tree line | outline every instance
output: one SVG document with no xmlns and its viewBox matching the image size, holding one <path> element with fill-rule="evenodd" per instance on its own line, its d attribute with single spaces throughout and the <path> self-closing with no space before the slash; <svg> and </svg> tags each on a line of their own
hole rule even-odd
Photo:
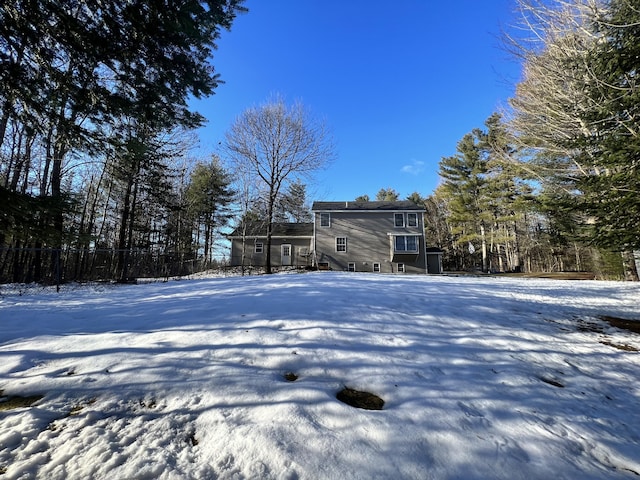
<svg viewBox="0 0 640 480">
<path fill-rule="evenodd" d="M 514 147 L 520 164 L 526 166 L 536 184 L 536 197 L 545 216 L 546 230 L 563 245 L 570 245 L 576 252 L 576 267 L 583 268 L 578 258 L 579 247 L 588 247 L 602 255 L 613 255 L 621 259 L 622 277 L 639 280 L 633 252 L 640 250 L 640 49 L 640 8 L 635 0 L 556 0 L 551 3 L 541 0 L 518 0 L 523 20 L 530 33 L 526 40 L 510 39 L 510 48 L 523 62 L 523 76 L 511 101 L 508 121 L 514 136 Z"/>
<path fill-rule="evenodd" d="M 547 192 L 555 179 L 543 179 L 536 164 L 531 162 L 528 151 L 522 148 L 509 123 L 498 113 L 493 113 L 481 128 L 475 128 L 458 142 L 455 155 L 440 159 L 438 172 L 441 182 L 432 194 L 425 196 L 413 191 L 407 198 L 425 209 L 424 219 L 425 231 L 428 246 L 441 248 L 443 255 L 443 267 L 447 271 L 518 272 L 590 272 L 600 278 L 635 279 L 633 265 L 625 265 L 627 253 L 625 244 L 599 244 L 594 219 L 585 216 L 579 200 L 561 203 Z M 381 188 L 373 198 L 366 194 L 356 197 L 355 201 L 395 201 L 401 199 L 401 194 L 391 187 Z M 573 195 L 579 196 L 583 193 L 574 189 Z"/>
<path fill-rule="evenodd" d="M 459 141 L 455 155 L 440 160 L 439 172 L 442 182 L 433 194 L 423 199 L 416 192 L 409 197 L 426 208 L 427 240 L 443 249 L 445 268 L 520 271 L 590 270 L 603 277 L 639 280 L 634 256 L 640 251 L 640 10 L 636 0 L 517 0 L 524 33 L 516 37 L 505 36 L 507 46 L 522 62 L 523 74 L 508 108 L 488 118 L 483 128 L 474 129 Z M 389 197 L 389 190 L 378 192 L 382 199 Z"/>
<path fill-rule="evenodd" d="M 565 244 L 590 247 L 598 252 L 611 252 L 621 259 L 622 277 L 635 280 L 639 279 L 632 252 L 640 250 L 640 85 L 640 8 L 635 0 L 555 0 L 552 4 L 539 0 L 518 0 L 525 24 L 531 33 L 526 41 L 511 39 L 510 46 L 523 62 L 523 77 L 512 100 L 509 120 L 520 161 L 528 167 L 539 185 L 537 197 L 548 222 L 550 233 Z"/>
<path fill-rule="evenodd" d="M 187 98 L 209 96 L 221 81 L 209 62 L 221 30 L 229 29 L 237 14 L 245 11 L 241 0 L 182 0 L 169 11 L 161 0 L 119 1 L 17 0 L 0 8 L 0 281 L 42 281 L 101 278 L 124 281 L 142 275 L 178 275 L 214 266 L 221 232 L 234 217 L 237 229 L 259 221 L 263 223 L 269 252 L 272 222 L 309 220 L 305 180 L 335 157 L 333 143 L 324 124 L 315 120 L 301 104 L 287 106 L 280 96 L 247 110 L 229 127 L 220 155 L 198 160 L 191 157 L 191 131 L 205 120 L 188 107 Z M 444 269 L 496 271 L 592 271 L 603 277 L 638 279 L 632 252 L 640 250 L 640 165 L 638 67 L 640 55 L 640 11 L 632 0 L 517 0 L 528 35 L 506 37 L 508 48 L 522 60 L 523 75 L 507 110 L 493 115 L 459 141 L 455 155 L 440 160 L 441 185 L 427 198 L 413 192 L 408 198 L 425 207 L 427 243 L 443 250 Z M 397 200 L 399 196 L 391 187 L 379 190 L 376 200 Z"/>
<path fill-rule="evenodd" d="M 20 0 L 0 4 L 0 204 L 0 281 L 49 281 L 53 279 L 97 277 L 127 279 L 135 268 L 163 265 L 176 271 L 177 263 L 196 259 L 199 253 L 210 260 L 213 229 L 225 221 L 225 208 L 232 196 L 217 158 L 188 163 L 189 131 L 203 124 L 204 117 L 189 108 L 187 100 L 211 95 L 221 80 L 209 62 L 222 29 L 229 29 L 237 14 L 245 11 L 241 0 L 187 0 L 173 3 L 171 9 L 161 0 L 124 1 Z M 153 263 L 136 256 L 153 256 Z"/>
</svg>

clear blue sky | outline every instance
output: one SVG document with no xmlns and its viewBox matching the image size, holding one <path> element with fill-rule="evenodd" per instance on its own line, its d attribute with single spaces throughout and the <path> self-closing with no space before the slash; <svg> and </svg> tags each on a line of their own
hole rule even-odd
<svg viewBox="0 0 640 480">
<path fill-rule="evenodd" d="M 438 164 L 441 158 L 455 154 L 456 144 L 464 134 L 479 126 L 511 96 L 521 68 L 500 47 L 500 32 L 514 23 L 514 0 L 399 0 L 394 2 L 377 0 L 247 0 L 249 12 L 237 18 L 230 32 L 224 31 L 212 61 L 224 82 L 208 99 L 193 104 L 209 121 L 199 132 L 203 150 L 215 153 L 232 121 L 247 108 L 261 104 L 275 93 L 281 94 L 288 103 L 299 99 L 315 116 L 324 118 L 331 130 L 337 147 L 337 158 L 309 187 L 310 200 L 350 200 L 367 193 L 372 199 L 381 188 L 394 188 L 403 198 L 415 191 L 428 196 L 438 184 Z"/>
</svg>

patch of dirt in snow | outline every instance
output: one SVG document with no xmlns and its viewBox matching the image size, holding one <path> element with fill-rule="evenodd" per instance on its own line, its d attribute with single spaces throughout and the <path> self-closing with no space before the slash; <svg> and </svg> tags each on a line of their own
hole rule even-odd
<svg viewBox="0 0 640 480">
<path fill-rule="evenodd" d="M 640 334 L 640 320 L 632 320 L 624 319 L 616 317 L 608 316 L 599 317 L 613 327 L 625 330 L 638 334 Z"/>
<path fill-rule="evenodd" d="M 354 390 L 347 387 L 337 393 L 336 398 L 342 402 L 351 406 L 358 408 L 370 410 L 382 410 L 384 404 L 384 400 L 372 393 Z"/>
<path fill-rule="evenodd" d="M 20 408 L 24 408 L 31 407 L 35 403 L 44 398 L 44 395 L 18 396 L 20 395 L 3 397 L 3 393 L 0 389 L 0 411 L 6 411 Z"/>
<path fill-rule="evenodd" d="M 625 319 L 617 317 L 603 315 L 596 318 L 598 318 L 602 322 L 578 319 L 578 325 L 577 329 L 580 331 L 585 332 L 601 333 L 602 334 L 606 333 L 606 326 L 602 323 L 605 322 L 610 326 L 633 333 L 640 334 L 640 320 Z"/>
<path fill-rule="evenodd" d="M 630 345 L 625 343 L 623 344 L 611 342 L 607 340 L 601 340 L 599 343 L 621 350 L 629 352 L 636 352 L 640 351 L 639 349 Z"/>
<path fill-rule="evenodd" d="M 563 384 L 556 380 L 550 378 L 544 377 L 539 377 L 539 379 L 543 382 L 558 388 L 565 388 L 565 386 Z"/>
<path fill-rule="evenodd" d="M 631 352 L 638 352 L 640 349 L 628 343 L 622 343 L 618 341 L 612 341 L 607 335 L 607 327 L 604 322 L 610 326 L 623 331 L 622 333 L 640 334 L 640 320 L 633 320 L 604 315 L 597 318 L 601 321 L 587 321 L 582 319 L 578 319 L 578 331 L 590 333 L 596 333 L 602 335 L 599 343 L 605 345 L 624 351 Z M 635 334 L 630 337 L 634 339 Z"/>
</svg>

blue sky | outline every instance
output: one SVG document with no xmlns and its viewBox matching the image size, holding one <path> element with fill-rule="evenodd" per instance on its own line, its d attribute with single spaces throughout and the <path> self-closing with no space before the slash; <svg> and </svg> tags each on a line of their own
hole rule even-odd
<svg viewBox="0 0 640 480">
<path fill-rule="evenodd" d="M 403 198 L 415 191 L 428 196 L 438 184 L 438 164 L 441 158 L 455 154 L 456 144 L 464 134 L 479 126 L 512 95 L 521 68 L 500 47 L 500 32 L 514 23 L 514 0 L 448 0 L 399 0 L 395 2 L 375 0 L 247 0 L 249 12 L 237 18 L 230 32 L 224 31 L 212 61 L 223 82 L 212 97 L 194 103 L 194 107 L 208 119 L 208 124 L 198 132 L 205 151 L 218 153 L 218 145 L 235 118 L 248 108 L 262 103 L 277 92 L 288 102 L 299 100 L 317 117 L 323 118 L 331 130 L 337 148 L 335 161 L 317 175 L 308 192 L 311 200 L 350 200 L 367 193 L 372 199 L 381 188 L 394 188 Z"/>
</svg>

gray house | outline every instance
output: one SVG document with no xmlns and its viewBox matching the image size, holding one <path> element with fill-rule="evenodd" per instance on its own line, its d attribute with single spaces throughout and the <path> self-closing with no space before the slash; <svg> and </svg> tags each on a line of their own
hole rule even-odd
<svg viewBox="0 0 640 480">
<path fill-rule="evenodd" d="M 313 249 L 314 264 L 320 269 L 348 271 L 361 271 L 389 273 L 427 273 L 427 261 L 425 245 L 423 218 L 424 209 L 409 201 L 384 201 L 364 202 L 314 202 L 312 208 L 314 216 Z"/>
<path fill-rule="evenodd" d="M 273 223 L 272 228 L 271 261 L 272 266 L 292 266 L 303 267 L 312 265 L 313 223 Z M 266 224 L 251 224 L 244 226 L 240 226 L 227 236 L 231 242 L 231 266 L 264 266 L 266 261 Z"/>
<path fill-rule="evenodd" d="M 424 210 L 410 201 L 384 201 L 364 202 L 314 202 L 312 208 L 314 223 L 274 223 L 272 227 L 271 266 L 315 267 L 322 270 L 394 273 L 442 273 L 442 251 L 437 248 L 426 248 L 423 218 Z M 263 266 L 266 261 L 266 224 L 254 224 L 235 229 L 228 237 L 231 242 L 231 266 Z"/>
</svg>

